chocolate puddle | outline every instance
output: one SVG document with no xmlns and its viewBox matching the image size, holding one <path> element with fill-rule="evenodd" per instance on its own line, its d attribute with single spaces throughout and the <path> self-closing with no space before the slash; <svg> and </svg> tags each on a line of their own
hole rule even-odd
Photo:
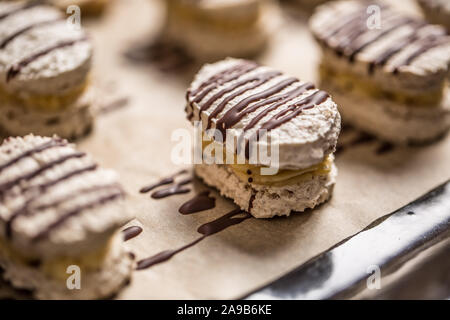
<svg viewBox="0 0 450 320">
<path fill-rule="evenodd" d="M 130 226 L 122 231 L 124 241 L 127 241 L 132 239 L 139 235 L 143 230 L 141 227 L 137 226 Z"/>
<path fill-rule="evenodd" d="M 215 198 L 209 196 L 210 192 L 211 191 L 204 191 L 182 205 L 179 209 L 179 213 L 186 215 L 196 213 L 202 211 L 211 209 L 215 207 Z"/>
<path fill-rule="evenodd" d="M 180 72 L 193 65 L 194 59 L 190 56 L 187 53 L 184 49 L 179 46 L 169 43 L 163 40 L 157 40 L 153 43 L 139 46 L 131 49 L 125 52 L 125 56 L 132 62 L 137 63 L 153 63 L 161 72 Z"/>
</svg>

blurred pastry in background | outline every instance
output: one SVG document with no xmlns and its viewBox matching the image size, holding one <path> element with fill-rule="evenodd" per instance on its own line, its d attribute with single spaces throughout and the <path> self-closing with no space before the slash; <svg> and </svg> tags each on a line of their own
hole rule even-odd
<svg viewBox="0 0 450 320">
<path fill-rule="evenodd" d="M 285 2 L 294 5 L 298 6 L 301 9 L 309 13 L 313 12 L 314 9 L 318 6 L 328 1 L 332 1 L 330 0 L 282 0 Z"/>
<path fill-rule="evenodd" d="M 182 46 L 192 56 L 202 61 L 219 59 L 229 56 L 245 57 L 257 54 L 263 50 L 267 44 L 270 30 L 274 22 L 275 10 L 271 0 L 166 0 L 167 8 L 167 13 L 164 31 L 164 37 L 169 40 Z"/>
<path fill-rule="evenodd" d="M 436 24 L 440 24 L 446 27 L 447 31 L 450 32 L 450 0 L 417 0 L 417 1 L 421 8 L 424 14 L 426 19 L 431 23 Z"/>
<path fill-rule="evenodd" d="M 0 147 L 0 268 L 5 271 L 0 275 L 16 288 L 30 290 L 37 299 L 93 299 L 110 297 L 129 281 L 133 264 L 132 256 L 123 246 L 123 236 L 119 229 L 132 218 L 125 204 L 125 194 L 115 173 L 109 170 L 99 168 L 89 155 L 78 151 L 65 140 L 55 137 L 28 136 L 6 139 Z"/>
<path fill-rule="evenodd" d="M 380 5 L 381 17 L 379 28 L 371 24 L 377 20 L 370 20 L 367 11 L 367 3 L 359 1 L 332 1 L 318 8 L 310 20 L 310 27 L 323 52 L 320 70 L 321 86 L 330 92 L 339 105 L 343 119 L 358 128 L 389 142 L 401 144 L 406 143 L 420 143 L 434 140 L 445 134 L 450 126 L 450 96 L 446 79 L 449 74 L 450 52 L 450 38 L 443 27 L 428 24 L 419 18 L 403 15 L 384 5 Z"/>
<path fill-rule="evenodd" d="M 336 104 L 326 92 L 316 89 L 312 83 L 301 81 L 271 68 L 259 65 L 250 61 L 230 58 L 213 64 L 206 65 L 199 71 L 187 92 L 187 103 L 186 110 L 188 118 L 193 124 L 198 125 L 197 121 L 201 121 L 203 133 L 214 128 L 216 133 L 221 132 L 223 139 L 218 140 L 216 136 L 213 142 L 204 141 L 203 148 L 217 147 L 227 158 L 222 164 L 215 162 L 209 165 L 206 161 L 195 165 L 195 172 L 205 183 L 218 189 L 221 194 L 234 200 L 237 205 L 257 218 L 270 218 L 276 216 L 287 216 L 294 211 L 303 211 L 308 208 L 313 208 L 328 200 L 331 196 L 337 173 L 333 156 L 341 126 L 340 117 Z M 263 148 L 270 149 L 271 159 L 265 159 L 260 153 Z M 267 172 L 268 167 L 276 167 L 277 171 Z M 259 156 L 252 161 L 252 155 L 255 151 Z M 231 141 L 235 147 L 229 147 Z M 263 139 L 264 134 L 269 140 Z"/>
<path fill-rule="evenodd" d="M 66 22 L 65 14 L 51 6 L 21 1 L 0 3 L 0 127 L 10 135 L 21 136 L 31 133 L 42 135 L 50 135 L 57 134 L 63 138 L 76 139 L 88 133 L 92 127 L 93 117 L 91 113 L 91 106 L 94 102 L 93 87 L 89 79 L 93 51 L 91 43 L 83 30 L 70 27 Z"/>
<path fill-rule="evenodd" d="M 51 0 L 50 2 L 56 6 L 57 6 L 63 10 L 66 11 L 69 6 L 74 5 L 80 7 L 82 15 L 94 16 L 103 13 L 106 7 L 112 0 Z"/>
</svg>

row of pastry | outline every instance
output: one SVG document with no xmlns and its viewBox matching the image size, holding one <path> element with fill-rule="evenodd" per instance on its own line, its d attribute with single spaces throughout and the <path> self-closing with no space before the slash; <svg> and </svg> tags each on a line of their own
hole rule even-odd
<svg viewBox="0 0 450 320">
<path fill-rule="evenodd" d="M 367 6 L 363 1 L 332 1 L 318 8 L 310 19 L 310 29 L 324 52 L 320 69 L 322 91 L 311 83 L 248 60 L 230 58 L 204 66 L 195 77 L 186 94 L 186 113 L 190 122 L 202 122 L 204 130 L 211 129 L 228 132 L 224 139 L 234 138 L 233 132 L 243 132 L 245 138 L 255 136 L 262 130 L 270 131 L 279 150 L 278 171 L 273 175 L 263 175 L 261 169 L 268 165 L 258 160 L 254 163 L 232 164 L 197 164 L 195 174 L 256 218 L 268 218 L 316 207 L 330 198 L 337 174 L 333 156 L 341 127 L 341 115 L 357 127 L 394 143 L 423 142 L 432 141 L 445 134 L 450 124 L 450 106 L 447 89 L 448 68 L 450 60 L 450 40 L 443 28 L 400 13 L 383 5 L 382 28 L 367 29 Z M 11 135 L 20 137 L 6 139 L 0 148 L 0 266 L 4 269 L 3 276 L 16 287 L 31 289 L 39 298 L 91 298 L 106 297 L 118 291 L 130 278 L 133 261 L 122 245 L 119 229 L 131 217 L 126 208 L 126 196 L 117 178 L 111 171 L 102 169 L 86 154 L 78 151 L 66 140 L 51 135 L 56 134 L 64 138 L 75 139 L 87 133 L 92 125 L 92 85 L 89 79 L 92 51 L 89 37 L 81 30 L 68 30 L 62 14 L 53 7 L 26 2 L 1 2 L 0 8 L 0 126 Z M 186 0 L 172 3 L 195 8 L 223 8 L 214 15 L 201 17 L 174 7 L 172 14 L 181 10 L 174 18 L 188 35 L 187 21 L 207 23 L 216 16 L 224 18 L 237 6 L 242 9 L 230 15 L 243 20 L 233 26 L 238 44 L 240 31 L 259 33 L 252 22 L 259 19 L 261 2 L 243 1 L 196 1 L 197 6 Z M 83 269 L 82 291 L 67 290 L 67 265 L 76 265 Z M 190 45 L 199 40 L 198 48 L 205 44 L 200 35 L 217 30 L 211 26 L 191 33 Z M 236 47 L 254 49 L 260 41 L 256 34 Z M 224 43 L 230 51 L 235 44 L 227 44 L 227 34 L 222 34 L 223 41 L 216 42 L 214 50 Z M 214 21 L 215 28 L 227 30 L 224 24 Z M 257 147 L 263 147 L 264 141 L 256 139 Z M 246 21 L 247 14 L 256 20 Z M 169 32 L 177 34 L 177 26 Z"/>
</svg>

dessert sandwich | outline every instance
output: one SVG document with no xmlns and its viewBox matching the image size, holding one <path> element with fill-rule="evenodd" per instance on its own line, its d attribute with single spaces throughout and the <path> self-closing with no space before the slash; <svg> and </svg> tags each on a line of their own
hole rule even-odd
<svg viewBox="0 0 450 320">
<path fill-rule="evenodd" d="M 381 17 L 379 26 L 369 24 L 370 16 L 367 12 L 368 2 L 352 1 L 332 1 L 318 8 L 310 20 L 310 27 L 323 52 L 320 70 L 321 86 L 332 93 L 333 97 L 339 104 L 343 119 L 358 128 L 389 142 L 398 144 L 430 142 L 444 135 L 450 126 L 450 97 L 447 81 L 450 59 L 450 38 L 443 27 L 428 24 L 419 18 L 404 15 L 383 4 L 379 4 Z"/>
<path fill-rule="evenodd" d="M 224 58 L 228 56 L 236 56 L 243 57 L 252 56 L 263 50 L 267 43 L 272 21 L 273 7 L 269 0 L 167 0 L 167 13 L 164 31 L 164 37 L 169 40 L 180 45 L 191 55 L 200 60 L 212 60 Z"/>
<path fill-rule="evenodd" d="M 446 27 L 447 31 L 450 32 L 450 1 L 446 0 L 417 0 L 417 1 L 421 8 L 424 14 L 426 19 L 431 23 L 436 24 L 440 24 Z"/>
<path fill-rule="evenodd" d="M 10 135 L 21 136 L 31 133 L 42 135 L 51 135 L 56 134 L 64 138 L 75 139 L 87 134 L 92 127 L 93 119 L 91 107 L 95 100 L 93 87 L 89 80 L 92 55 L 92 46 L 85 31 L 70 27 L 66 20 L 66 16 L 59 10 L 49 5 L 41 5 L 37 2 L 15 1 L 13 2 L 0 2 L 0 127 Z"/>
<path fill-rule="evenodd" d="M 133 263 L 132 255 L 124 248 L 122 234 L 118 229 L 131 219 L 125 204 L 123 189 L 119 184 L 115 173 L 109 170 L 101 169 L 87 154 L 78 151 L 64 139 L 29 135 L 24 137 L 6 139 L 0 147 L 0 269 L 3 269 L 2 277 L 16 288 L 30 290 L 35 298 L 44 299 L 87 299 L 106 298 L 112 296 L 129 281 Z M 79 276 L 78 280 L 68 278 L 73 274 Z"/>
<path fill-rule="evenodd" d="M 213 128 L 223 133 L 223 139 L 209 142 L 203 138 L 204 151 L 210 144 L 225 150 L 222 154 L 233 160 L 209 164 L 205 161 L 195 165 L 195 172 L 205 183 L 218 189 L 221 194 L 232 199 L 242 210 L 246 210 L 256 218 L 270 218 L 276 216 L 290 215 L 292 211 L 303 211 L 308 208 L 313 208 L 330 198 L 337 174 L 333 156 L 341 126 L 339 113 L 336 105 L 326 92 L 316 89 L 313 84 L 301 81 L 265 66 L 261 66 L 251 61 L 229 58 L 216 63 L 205 65 L 198 73 L 188 90 L 186 111 L 189 120 L 197 126 L 201 124 L 203 132 Z M 250 148 L 250 141 L 254 141 L 253 150 L 276 147 L 278 155 L 276 160 L 277 170 L 268 175 L 262 170 L 274 165 L 262 157 L 257 157 L 256 161 L 251 161 L 253 152 Z M 265 131 L 271 139 L 251 139 Z M 234 140 L 234 145 L 242 148 L 228 148 L 227 144 Z M 245 161 L 238 161 L 240 154 Z"/>
</svg>

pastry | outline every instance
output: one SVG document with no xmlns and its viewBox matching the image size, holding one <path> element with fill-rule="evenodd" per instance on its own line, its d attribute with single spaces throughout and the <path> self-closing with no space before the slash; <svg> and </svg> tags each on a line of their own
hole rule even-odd
<svg viewBox="0 0 450 320">
<path fill-rule="evenodd" d="M 417 0 L 417 1 L 421 8 L 424 14 L 426 19 L 430 22 L 436 24 L 440 24 L 446 27 L 447 31 L 450 32 L 450 1 L 446 0 Z"/>
<path fill-rule="evenodd" d="M 445 134 L 450 126 L 450 98 L 446 79 L 449 73 L 450 53 L 450 38 L 443 27 L 428 24 L 419 18 L 404 15 L 383 4 L 378 4 L 381 15 L 380 25 L 376 26 L 375 12 L 367 13 L 367 3 L 356 1 L 333 1 L 318 8 L 310 20 L 310 27 L 323 52 L 320 70 L 321 86 L 332 93 L 334 99 L 338 102 L 343 119 L 358 128 L 389 142 L 398 144 L 421 143 L 432 141 Z"/>
<path fill-rule="evenodd" d="M 203 138 L 204 148 L 211 144 L 223 149 L 227 159 L 221 164 L 216 162 L 209 164 L 205 161 L 195 165 L 195 172 L 205 183 L 218 189 L 223 195 L 232 199 L 241 209 L 246 210 L 255 217 L 260 218 L 288 215 L 293 211 L 303 211 L 308 208 L 313 208 L 330 198 L 337 173 L 333 157 L 340 129 L 340 116 L 336 105 L 326 92 L 316 89 L 313 84 L 301 81 L 265 66 L 261 66 L 251 61 L 229 58 L 216 63 L 205 65 L 196 76 L 187 93 L 187 103 L 186 110 L 189 120 L 197 126 L 201 123 L 203 132 L 209 129 L 218 129 L 213 132 L 220 132 L 225 138 L 209 142 Z M 262 150 L 265 146 L 271 150 L 278 150 L 278 156 L 269 160 L 262 157 L 252 158 L 253 150 Z M 262 170 L 274 166 L 273 160 L 276 164 L 276 171 L 268 173 Z M 231 148 L 227 146 L 231 141 L 240 148 Z M 265 131 L 271 140 L 260 137 Z M 254 147 L 250 149 L 251 140 Z"/>
<path fill-rule="evenodd" d="M 273 19 L 273 9 L 268 0 L 167 0 L 167 13 L 164 34 L 165 38 L 182 46 L 190 55 L 201 60 L 213 60 L 231 56 L 247 57 L 257 54 L 267 45 L 268 35 Z"/>
<path fill-rule="evenodd" d="M 75 139 L 88 133 L 92 126 L 93 119 L 91 108 L 95 98 L 92 85 L 89 80 L 92 55 L 92 46 L 85 32 L 68 26 L 65 15 L 56 8 L 34 2 L 17 1 L 19 2 L 0 2 L 0 127 L 13 136 L 20 136 L 32 133 L 42 135 L 51 135 L 56 134 L 67 139 Z"/>
<path fill-rule="evenodd" d="M 131 255 L 124 249 L 122 235 L 118 229 L 131 219 L 124 202 L 124 192 L 118 181 L 115 173 L 101 168 L 86 154 L 78 151 L 65 140 L 55 137 L 51 138 L 30 135 L 23 137 L 6 139 L 0 147 L 0 268 L 4 270 L 2 277 L 16 288 L 31 290 L 35 298 L 44 299 L 86 299 L 105 298 L 114 294 L 129 280 L 133 262 Z M 80 288 L 68 287 L 69 278 L 74 272 L 74 268 L 79 268 Z"/>
</svg>

